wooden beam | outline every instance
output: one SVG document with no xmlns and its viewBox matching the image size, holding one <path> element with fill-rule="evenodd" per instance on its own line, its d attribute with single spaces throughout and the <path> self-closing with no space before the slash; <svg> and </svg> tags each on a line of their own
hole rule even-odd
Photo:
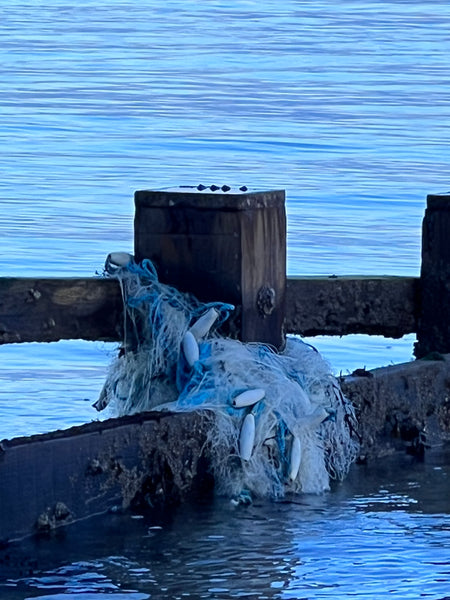
<svg viewBox="0 0 450 600">
<path fill-rule="evenodd" d="M 31 278 L 0 278 L 0 344 L 31 341 L 48 342 L 63 339 L 76 339 L 118 341 L 122 340 L 123 322 L 123 307 L 120 288 L 116 280 L 100 278 L 41 279 Z M 411 277 L 320 277 L 294 278 L 287 279 L 287 295 L 285 328 L 287 332 L 309 336 L 322 335 L 344 335 L 352 333 L 376 334 L 397 338 L 416 331 L 419 306 L 419 279 Z"/>
<path fill-rule="evenodd" d="M 135 192 L 135 254 L 137 262 L 147 257 L 155 264 L 161 281 L 171 285 L 182 291 L 191 293 L 203 302 L 218 301 L 231 303 L 237 307 L 227 325 L 242 341 L 267 343 L 277 347 L 284 347 L 283 325 L 285 306 L 286 267 L 286 233 L 285 194 L 283 190 L 261 191 L 249 191 L 245 188 L 233 189 L 228 188 L 182 187 L 159 191 L 145 190 Z"/>
<path fill-rule="evenodd" d="M 378 368 L 371 371 L 360 370 L 349 376 L 341 378 L 341 389 L 354 405 L 356 409 L 359 433 L 361 440 L 360 458 L 373 459 L 380 458 L 397 450 L 406 450 L 419 456 L 428 447 L 437 447 L 450 441 L 450 414 L 448 398 L 448 384 L 450 376 L 450 355 L 441 355 L 438 360 L 416 360 L 407 363 Z"/>
<path fill-rule="evenodd" d="M 417 330 L 417 320 L 419 300 L 419 279 L 411 277 L 354 277 L 325 277 L 291 278 L 287 279 L 286 304 L 286 331 L 306 336 L 325 335 L 341 335 L 361 333 L 397 338 Z"/>
<path fill-rule="evenodd" d="M 417 341 L 414 353 L 418 359 L 434 351 L 445 353 L 450 352 L 450 320 L 449 316 L 450 296 L 450 193 L 427 196 L 427 204 L 422 229 L 422 251 L 421 278 L 422 296 L 420 317 L 418 322 Z"/>
<path fill-rule="evenodd" d="M 46 279 L 30 278 L 0 278 L 0 344 L 20 342 L 49 342 L 64 339 L 75 339 L 117 341 L 122 340 L 123 316 L 123 305 L 119 286 L 116 280 L 100 278 L 50 278 Z"/>
<path fill-rule="evenodd" d="M 40 532 L 45 533 L 54 528 L 110 510 L 114 507 L 125 508 L 158 507 L 184 500 L 194 494 L 210 492 L 213 482 L 209 471 L 210 459 L 205 442 L 212 418 L 201 412 L 180 413 L 148 412 L 75 427 L 62 431 L 2 441 L 0 447 L 0 550 L 2 543 Z M 361 441 L 361 458 L 374 461 L 398 449 L 421 453 L 427 443 L 434 447 L 450 440 L 450 422 L 447 396 L 450 373 L 450 355 L 435 361 L 419 360 L 355 374 L 341 379 L 342 390 L 355 406 L 359 423 L 358 433 Z M 0 575 L 4 564 L 0 553 Z"/>
<path fill-rule="evenodd" d="M 138 507 L 142 504 L 148 507 L 158 507 L 183 500 L 201 488 L 208 489 L 213 483 L 204 470 L 204 449 L 208 420 L 194 413 L 149 412 L 100 422 L 95 422 L 61 431 L 4 441 L 0 445 L 0 544 L 36 533 L 46 532 L 59 526 L 117 508 Z"/>
</svg>

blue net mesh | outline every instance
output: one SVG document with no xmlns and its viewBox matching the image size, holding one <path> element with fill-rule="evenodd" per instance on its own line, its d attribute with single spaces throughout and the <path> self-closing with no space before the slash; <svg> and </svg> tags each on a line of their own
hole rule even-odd
<svg viewBox="0 0 450 600">
<path fill-rule="evenodd" d="M 357 454 L 358 444 L 352 432 L 357 429 L 353 406 L 344 396 L 327 363 L 314 348 L 295 337 L 288 336 L 285 350 L 279 354 L 264 344 L 242 342 L 218 335 L 217 329 L 229 316 L 234 306 L 220 302 L 206 304 L 159 281 L 153 265 L 148 259 L 137 265 L 131 256 L 114 264 L 109 256 L 106 265 L 106 274 L 120 281 L 125 307 L 125 337 L 123 350 L 112 365 L 96 407 L 101 410 L 107 407 L 111 415 L 116 416 L 151 410 L 202 411 L 210 418 L 208 449 L 212 459 L 212 468 L 218 492 L 242 498 L 242 494 L 280 498 L 287 492 L 319 493 L 329 489 L 330 479 L 343 479 Z"/>
</svg>

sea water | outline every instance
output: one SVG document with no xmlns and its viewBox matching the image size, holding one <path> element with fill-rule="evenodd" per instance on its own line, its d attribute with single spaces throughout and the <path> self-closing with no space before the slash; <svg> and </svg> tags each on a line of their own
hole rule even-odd
<svg viewBox="0 0 450 600">
<path fill-rule="evenodd" d="M 229 2 L 85 0 L 70 3 L 58 0 L 7 1 L 0 6 L 0 133 L 1 163 L 0 276 L 91 276 L 101 269 L 109 251 L 133 249 L 133 191 L 185 184 L 223 184 L 287 190 L 289 275 L 419 275 L 421 223 L 427 193 L 448 192 L 450 159 L 448 148 L 450 116 L 450 11 L 446 1 L 313 1 L 238 0 Z M 93 406 L 117 347 L 110 344 L 69 341 L 56 344 L 25 344 L 0 347 L 0 438 L 46 431 L 98 418 Z M 330 563 L 329 546 L 368 562 L 356 533 L 348 538 L 349 547 L 331 532 L 335 513 L 325 510 L 324 525 L 314 525 L 308 548 L 318 556 L 314 567 L 302 557 L 300 542 L 276 549 L 277 559 L 262 560 L 263 541 L 273 537 L 272 523 L 281 507 L 268 507 L 256 520 L 261 542 L 255 554 L 247 547 L 242 575 L 258 577 L 259 564 L 274 565 L 272 596 L 288 594 L 277 590 L 276 560 L 312 586 L 299 597 L 325 597 L 320 564 L 336 597 L 343 591 L 335 588 L 351 563 Z M 369 520 L 384 557 L 392 556 L 404 540 L 418 540 L 418 547 L 440 552 L 448 531 L 437 516 L 428 521 L 415 512 L 393 511 L 401 529 L 389 528 L 391 509 L 398 494 L 391 477 L 384 480 L 386 516 L 375 510 Z M 399 340 L 349 336 L 313 340 L 337 372 L 412 360 L 413 335 Z M 448 571 L 432 552 L 426 562 L 423 593 L 434 599 L 449 594 Z M 154 579 L 160 595 L 172 576 L 184 590 L 176 565 L 185 564 L 185 548 L 174 545 L 172 567 L 161 558 L 161 577 Z M 339 516 L 337 526 L 345 528 L 354 517 L 352 493 L 342 505 L 333 494 L 307 502 L 331 503 Z M 303 540 L 305 512 L 295 504 L 281 514 L 284 527 Z M 348 594 L 385 598 L 385 592 L 371 590 L 354 567 Z M 110 591 L 120 597 L 134 567 L 129 565 L 113 578 Z M 435 495 L 447 501 L 436 513 L 449 514 L 442 468 L 433 480 Z M 206 512 L 227 528 L 228 512 L 210 507 Z M 228 553 L 222 570 L 233 572 L 239 557 Z M 31 586 L 25 595 L 52 595 Z M 205 526 L 196 512 L 190 527 Z M 80 578 L 88 579 L 94 567 L 90 562 Z M 204 536 L 224 534 L 207 525 Z M 442 592 L 427 587 L 439 579 Z M 378 493 L 369 487 L 362 495 L 369 498 Z M 108 591 L 98 589 L 88 593 L 100 597 Z M 357 526 L 373 532 L 365 520 Z M 247 523 L 247 513 L 233 517 Z M 108 543 L 96 556 L 107 555 Z M 289 560 L 304 565 L 294 569 Z"/>
<path fill-rule="evenodd" d="M 380 465 L 355 466 L 346 481 L 333 487 L 332 492 L 322 495 L 303 495 L 280 502 L 258 501 L 248 507 L 235 507 L 226 499 L 205 499 L 162 514 L 108 515 L 67 528 L 47 539 L 28 540 L 17 549 L 9 549 L 10 565 L 8 576 L 0 560 L 0 599 L 11 600 L 39 597 L 43 600 L 85 600 L 210 599 L 248 598 L 256 600 L 365 598 L 369 600 L 390 598 L 444 600 L 450 598 L 450 534 L 448 494 L 450 452 L 434 454 L 422 463 L 410 457 L 384 459 Z"/>
<path fill-rule="evenodd" d="M 261 189 L 286 188 L 288 225 L 288 271 L 289 275 L 382 274 L 418 276 L 420 267 L 421 222 L 427 194 L 448 189 L 450 101 L 447 27 L 450 17 L 446 2 L 359 2 L 236 1 L 180 2 L 81 0 L 75 3 L 53 0 L 24 3 L 10 0 L 0 6 L 0 141 L 2 152 L 0 243 L 0 276 L 91 276 L 100 270 L 109 251 L 133 249 L 133 190 L 185 184 L 243 184 Z M 53 347 L 26 345 L 1 347 L 0 438 L 40 431 L 96 418 L 91 406 L 99 392 L 114 346 L 76 341 L 60 343 Z M 335 373 L 411 360 L 414 335 L 397 340 L 359 336 L 312 340 L 330 361 Z"/>
</svg>

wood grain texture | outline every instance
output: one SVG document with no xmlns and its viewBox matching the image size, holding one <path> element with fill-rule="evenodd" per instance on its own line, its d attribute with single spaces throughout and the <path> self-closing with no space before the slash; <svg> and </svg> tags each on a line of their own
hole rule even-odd
<svg viewBox="0 0 450 600">
<path fill-rule="evenodd" d="M 332 277 L 287 278 L 284 327 L 286 332 L 309 336 L 322 335 L 344 335 L 354 333 L 376 334 L 396 338 L 417 331 L 417 323 L 420 306 L 420 279 L 410 277 L 373 277 Z M 46 342 L 69 339 L 121 341 L 123 326 L 123 306 L 118 281 L 98 278 L 78 279 L 57 279 L 0 278 L 0 344 L 31 341 Z M 280 256 L 271 266 L 272 271 L 260 272 L 251 262 L 245 265 L 247 272 L 251 273 L 250 284 L 241 284 L 247 297 L 248 327 L 254 327 L 251 336 L 256 336 L 264 319 L 255 307 L 259 286 L 275 281 L 282 290 L 282 279 L 277 280 L 276 264 L 282 260 Z M 242 306 L 237 305 L 235 320 L 239 321 Z M 284 312 L 280 309 L 272 318 L 279 319 Z M 272 313 L 265 321 L 270 328 Z M 237 285 L 232 294 L 238 294 Z M 224 285 L 233 285 L 225 280 Z"/>
<path fill-rule="evenodd" d="M 137 262 L 147 257 L 155 264 L 161 281 L 174 286 L 182 291 L 191 293 L 204 302 L 216 301 L 234 304 L 238 308 L 225 329 L 226 334 L 235 335 L 244 341 L 261 341 L 281 348 L 284 343 L 283 323 L 284 315 L 286 259 L 286 237 L 285 196 L 283 191 L 260 192 L 240 194 L 182 192 L 139 191 L 135 193 L 135 255 Z"/>
<path fill-rule="evenodd" d="M 205 433 L 205 420 L 195 413 L 146 413 L 84 425 L 65 430 L 2 442 L 0 452 L 0 543 L 40 532 L 44 533 L 59 526 L 110 510 L 116 506 L 120 508 L 138 507 L 142 503 L 149 507 L 176 503 L 195 491 L 197 486 L 209 485 L 207 476 L 203 469 Z"/>
<path fill-rule="evenodd" d="M 123 315 L 123 306 L 120 289 L 116 281 L 99 278 L 0 278 L 0 343 L 28 342 L 32 341 L 43 342 L 57 341 L 63 339 L 75 339 L 117 341 L 122 339 Z"/>
<path fill-rule="evenodd" d="M 420 282 L 418 278 L 408 277 L 326 277 L 288 278 L 286 300 L 286 331 L 307 336 L 324 335 L 343 335 L 360 333 L 397 338 L 417 330 L 417 319 L 419 308 L 419 296 Z"/>
</svg>

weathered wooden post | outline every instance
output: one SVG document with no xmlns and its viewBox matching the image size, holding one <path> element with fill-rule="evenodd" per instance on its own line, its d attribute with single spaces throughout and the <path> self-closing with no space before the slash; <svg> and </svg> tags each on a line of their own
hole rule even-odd
<svg viewBox="0 0 450 600">
<path fill-rule="evenodd" d="M 147 257 L 155 263 L 161 281 L 193 294 L 202 301 L 222 301 L 236 305 L 236 315 L 232 321 L 233 332 L 244 341 L 257 341 L 267 343 L 279 348 L 285 344 L 283 328 L 286 278 L 286 224 L 284 191 L 249 191 L 244 187 L 235 190 L 228 187 L 183 186 L 159 191 L 135 191 L 135 255 L 137 262 Z"/>
<path fill-rule="evenodd" d="M 418 359 L 433 351 L 444 353 L 450 353 L 450 194 L 427 195 L 427 206 L 423 222 L 422 239 L 422 259 L 420 285 L 421 289 L 421 304 L 418 322 L 417 339 L 414 352 Z"/>
</svg>

